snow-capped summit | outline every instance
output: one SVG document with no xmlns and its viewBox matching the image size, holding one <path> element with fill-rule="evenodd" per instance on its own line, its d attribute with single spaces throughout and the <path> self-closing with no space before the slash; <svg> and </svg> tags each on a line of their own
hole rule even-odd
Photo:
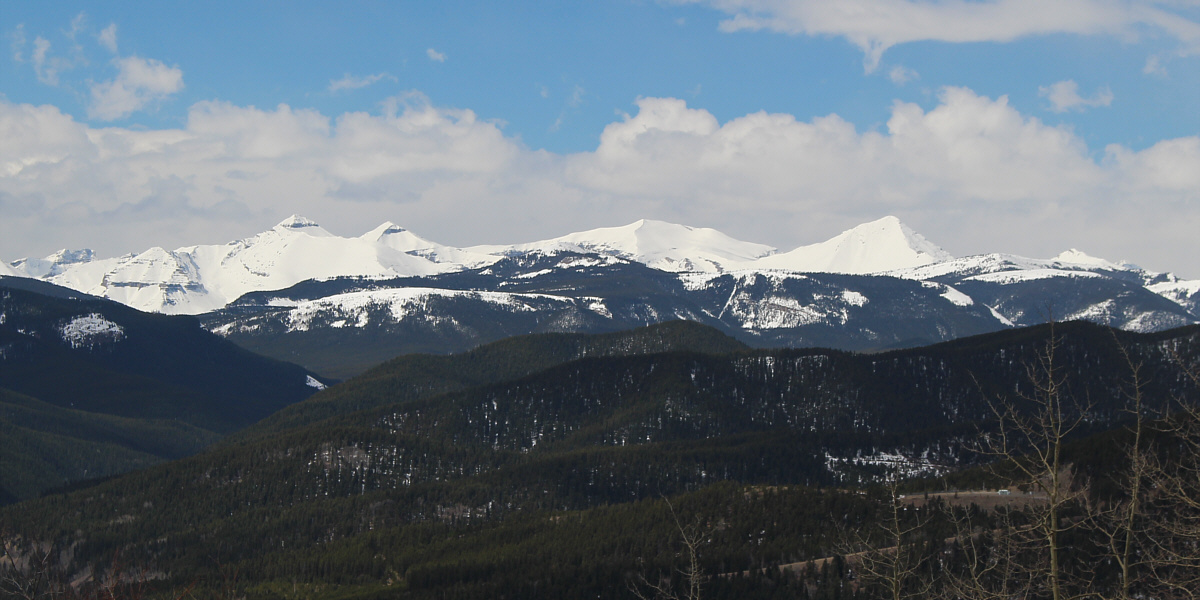
<svg viewBox="0 0 1200 600">
<path fill-rule="evenodd" d="M 771 255 L 743 266 L 756 269 L 777 269 L 808 272 L 825 272 L 863 274 L 916 267 L 951 259 L 951 255 L 905 225 L 896 217 L 889 216 L 852 228 L 827 241 L 797 248 L 789 252 Z"/>
<path fill-rule="evenodd" d="M 437 243 L 423 238 L 400 226 L 388 221 L 363 235 L 360 239 L 391 249 L 404 254 L 418 257 L 447 266 L 445 270 L 453 270 L 457 268 L 472 268 L 494 263 L 499 257 L 486 254 L 471 252 Z"/>
<path fill-rule="evenodd" d="M 1082 265 L 1091 268 L 1101 268 L 1117 270 L 1127 270 L 1131 268 L 1137 268 L 1123 263 L 1114 263 L 1102 258 L 1095 257 L 1073 248 L 1059 254 L 1050 260 L 1055 262 L 1076 265 Z"/>
<path fill-rule="evenodd" d="M 44 258 L 23 258 L 13 262 L 11 266 L 18 275 L 34 278 L 43 278 L 53 276 L 61 273 L 70 266 L 93 261 L 95 257 L 91 249 L 75 250 L 62 249 Z"/>
<path fill-rule="evenodd" d="M 321 228 L 319 224 L 309 219 L 299 215 L 293 214 L 276 225 L 274 229 L 282 229 L 301 230 L 310 235 L 316 235 L 324 237 L 333 235 Z"/>
<path fill-rule="evenodd" d="M 348 276 L 375 277 L 421 276 L 463 268 L 457 263 L 437 264 L 430 259 L 406 251 L 406 247 L 437 247 L 390 223 L 371 234 L 355 238 L 342 238 L 327 231 L 314 221 L 299 215 L 292 215 L 267 231 L 228 244 L 191 246 L 171 251 L 156 247 L 141 253 L 96 261 L 89 250 L 72 253 L 64 251 L 43 259 L 23 261 L 22 266 L 36 267 L 36 277 L 90 294 L 107 297 L 140 309 L 157 312 L 196 314 L 220 308 L 247 292 L 285 288 L 304 280 Z M 406 243 L 399 240 L 405 233 L 411 238 Z"/>
<path fill-rule="evenodd" d="M 24 276 L 4 262 L 0 260 L 0 276 L 4 276 L 19 277 Z"/>
<path fill-rule="evenodd" d="M 653 268 L 673 272 L 718 272 L 726 270 L 730 265 L 752 260 L 768 255 L 775 250 L 770 246 L 737 240 L 713 229 L 701 228 L 643 219 L 625 226 L 601 228 L 575 233 L 548 240 L 510 246 L 483 246 L 468 249 L 492 254 L 534 251 L 569 251 L 604 254 L 643 263 Z"/>
</svg>

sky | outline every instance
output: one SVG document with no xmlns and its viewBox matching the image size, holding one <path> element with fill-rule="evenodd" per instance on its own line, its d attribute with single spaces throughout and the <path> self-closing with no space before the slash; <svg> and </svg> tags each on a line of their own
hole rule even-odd
<svg viewBox="0 0 1200 600">
<path fill-rule="evenodd" d="M 436 242 L 458 246 L 524 242 L 648 218 L 707 228 L 786 250 L 826 239 L 858 224 L 891 214 L 958 257 L 995 251 L 1045 258 L 1069 249 L 1200 279 L 1200 0 L 620 0 L 565 2 L 310 2 L 301 0 L 122 3 L 5 1 L 0 14 L 0 253 L 4 260 L 90 247 L 100 256 L 237 240 L 265 230 L 296 212 L 339 235 L 355 237 L 388 220 Z"/>
</svg>

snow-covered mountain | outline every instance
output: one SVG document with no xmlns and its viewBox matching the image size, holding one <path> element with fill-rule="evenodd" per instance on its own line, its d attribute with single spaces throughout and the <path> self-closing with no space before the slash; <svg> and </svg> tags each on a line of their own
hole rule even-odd
<svg viewBox="0 0 1200 600">
<path fill-rule="evenodd" d="M 224 245 L 189 246 L 172 251 L 156 247 L 140 253 L 100 260 L 89 250 L 63 250 L 42 259 L 27 258 L 16 261 L 6 270 L 115 300 L 143 310 L 168 313 L 198 314 L 221 308 L 245 293 L 284 288 L 306 280 L 339 277 L 381 278 L 423 276 L 484 267 L 506 256 L 571 252 L 634 261 L 662 271 L 677 273 L 772 269 L 850 273 L 866 273 L 921 265 L 950 256 L 892 216 L 859 226 L 828 241 L 780 254 L 771 246 L 738 240 L 714 230 L 643 219 L 622 227 L 601 228 L 532 243 L 456 248 L 433 242 L 389 222 L 353 239 L 335 236 L 310 220 L 295 214 L 264 233 Z"/>
<path fill-rule="evenodd" d="M 18 274 L 33 277 L 98 296 L 106 297 L 142 310 L 169 313 L 198 314 L 221 308 L 247 292 L 284 288 L 306 280 L 348 276 L 376 278 L 429 275 L 487 263 L 496 258 L 476 255 L 430 242 L 388 222 L 356 239 L 334 236 L 313 221 L 294 215 L 262 234 L 223 245 L 190 246 L 171 251 L 158 247 L 116 258 L 96 259 L 90 250 L 72 252 L 63 250 L 43 259 L 23 259 L 12 264 Z"/>
<path fill-rule="evenodd" d="M 791 271 L 866 274 L 920 266 L 952 259 L 951 255 L 902 223 L 893 215 L 849 229 L 828 241 L 797 248 L 789 252 L 764 256 L 740 266 L 749 269 L 777 269 Z"/>
<path fill-rule="evenodd" d="M 652 220 L 640 220 L 626 226 L 594 229 L 548 240 L 507 246 L 478 246 L 469 250 L 494 255 L 510 255 L 534 252 L 572 252 L 613 256 L 638 262 L 659 270 L 671 272 L 719 272 L 773 254 L 775 249 L 769 246 L 737 240 L 711 228 L 698 228 Z"/>
<path fill-rule="evenodd" d="M 322 364 L 297 358 L 304 352 L 327 357 L 330 348 L 355 347 L 362 361 L 381 359 L 403 352 L 460 350 L 509 335 L 539 331 L 608 331 L 681 318 L 709 323 L 752 345 L 833 347 L 866 350 L 927 343 L 1004 328 L 1057 320 L 1083 319 L 1135 331 L 1153 331 L 1200 322 L 1200 283 L 1071 250 L 1046 260 L 1002 253 L 955 258 L 892 216 L 851 228 L 827 241 L 780 253 L 765 245 L 737 240 L 715 230 L 646 220 L 524 244 L 456 248 L 432 242 L 390 222 L 351 239 L 335 236 L 304 217 L 293 216 L 261 234 L 223 245 L 160 249 L 100 260 L 90 251 L 61 251 L 43 259 L 23 259 L 4 266 L 0 274 L 13 272 L 155 312 L 201 314 L 206 327 L 261 352 L 298 361 L 321 372 Z"/>
</svg>

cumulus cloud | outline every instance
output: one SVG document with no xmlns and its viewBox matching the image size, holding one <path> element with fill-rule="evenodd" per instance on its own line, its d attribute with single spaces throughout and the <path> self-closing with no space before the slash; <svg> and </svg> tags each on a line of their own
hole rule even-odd
<svg viewBox="0 0 1200 600">
<path fill-rule="evenodd" d="M 145 59 L 135 56 L 130 56 L 114 60 L 119 73 L 113 80 L 92 84 L 91 89 L 91 100 L 88 107 L 88 117 L 109 121 L 122 118 L 142 109 L 153 102 L 165 99 L 184 88 L 182 71 L 177 67 L 169 67 L 160 61 L 153 59 Z"/>
<path fill-rule="evenodd" d="M 1088 98 L 1081 97 L 1078 92 L 1078 84 L 1072 80 L 1058 81 L 1050 86 L 1039 87 L 1039 95 L 1048 99 L 1051 103 L 1051 111 L 1058 113 L 1062 113 L 1070 111 L 1076 111 L 1081 112 L 1089 108 L 1110 106 L 1114 96 L 1110 89 L 1106 87 L 1098 90 L 1092 97 Z"/>
<path fill-rule="evenodd" d="M 255 233 L 296 211 L 343 235 L 357 234 L 389 219 L 444 243 L 461 244 L 526 241 L 645 217 L 715 227 L 737 237 L 789 248 L 827 238 L 846 227 L 892 213 L 955 253 L 1002 251 L 1051 256 L 1072 245 L 1095 254 L 1200 276 L 1193 261 L 1200 248 L 1190 224 L 1200 221 L 1200 136 L 1166 140 L 1140 151 L 1113 144 L 1098 159 L 1069 128 L 1049 125 L 1015 110 L 1004 97 L 989 98 L 964 88 L 944 88 L 932 107 L 896 101 L 884 129 L 862 131 L 836 114 L 803 120 L 787 114 L 756 112 L 721 123 L 712 113 L 675 98 L 641 98 L 634 112 L 606 126 L 595 150 L 564 155 L 532 150 L 469 110 L 435 106 L 418 93 L 392 98 L 379 113 L 352 112 L 332 117 L 283 104 L 270 110 L 209 101 L 192 105 L 184 128 L 161 130 L 88 127 L 53 107 L 0 103 L 0 200 L 23 211 L 0 222 L 0 257 L 35 253 L 30 247 L 94 246 L 103 253 L 226 241 Z"/>
<path fill-rule="evenodd" d="M 432 48 L 428 48 L 426 51 L 428 58 L 432 61 L 436 62 L 443 63 L 447 60 L 447 56 L 443 53 L 436 50 Z"/>
<path fill-rule="evenodd" d="M 393 81 L 398 81 L 395 77 L 386 73 L 381 73 L 364 76 L 356 76 L 346 73 L 341 79 L 335 80 L 331 80 L 327 89 L 331 92 L 335 92 L 343 90 L 350 90 L 363 88 L 374 84 L 385 79 Z"/>
<path fill-rule="evenodd" d="M 1087 35 L 1114 35 L 1130 40 L 1145 30 L 1177 39 L 1183 53 L 1200 53 L 1200 24 L 1186 16 L 1188 9 L 1180 3 L 1163 0 L 1134 0 L 1119 2 L 1108 0 L 1072 0 L 1068 2 L 1047 2 L 1043 0 L 841 0 L 834 2 L 823 0 L 690 0 L 708 4 L 730 15 L 720 26 L 724 31 L 765 30 L 797 35 L 844 37 L 865 52 L 864 65 L 868 73 L 876 68 L 884 52 L 895 45 L 919 41 L 964 42 L 1007 42 L 1027 36 L 1060 33 Z"/>
</svg>

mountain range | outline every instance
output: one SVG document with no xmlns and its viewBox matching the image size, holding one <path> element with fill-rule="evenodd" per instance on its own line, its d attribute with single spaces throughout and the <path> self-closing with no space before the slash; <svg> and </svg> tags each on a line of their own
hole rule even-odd
<svg viewBox="0 0 1200 600">
<path fill-rule="evenodd" d="M 294 215 L 266 232 L 224 245 L 192 246 L 170 251 L 159 248 L 115 258 L 99 259 L 90 250 L 62 251 L 42 259 L 19 259 L 0 268 L 19 276 L 40 279 L 152 312 L 199 314 L 205 327 L 259 353 L 294 362 L 332 377 L 349 377 L 389 357 L 408 352 L 457 352 L 511 335 L 556 331 L 607 332 L 680 318 L 706 323 L 752 346 L 824 346 L 853 350 L 875 350 L 918 345 L 1051 320 L 1082 319 L 1132 331 L 1149 332 L 1200 322 L 1200 282 L 1096 258 L 1072 249 L 1047 260 L 1001 254 L 954 257 L 892 216 L 855 227 L 826 241 L 781 252 L 770 246 L 737 240 L 715 230 L 647 220 L 530 243 L 456 248 L 432 242 L 389 222 L 355 238 L 337 237 L 310 220 Z"/>
</svg>

